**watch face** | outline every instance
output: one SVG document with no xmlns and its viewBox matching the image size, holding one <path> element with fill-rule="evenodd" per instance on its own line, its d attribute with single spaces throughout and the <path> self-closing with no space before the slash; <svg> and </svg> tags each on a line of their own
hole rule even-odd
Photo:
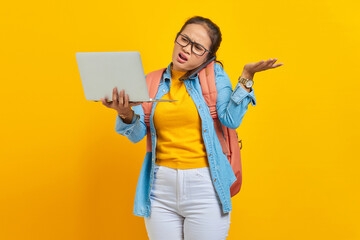
<svg viewBox="0 0 360 240">
<path fill-rule="evenodd" d="M 248 88 L 249 88 L 253 85 L 253 81 L 251 80 L 247 81 L 247 82 L 245 86 Z"/>
</svg>

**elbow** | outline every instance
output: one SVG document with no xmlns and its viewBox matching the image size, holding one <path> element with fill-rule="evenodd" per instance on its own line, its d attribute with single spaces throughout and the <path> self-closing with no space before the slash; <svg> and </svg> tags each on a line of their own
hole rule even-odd
<svg viewBox="0 0 360 240">
<path fill-rule="evenodd" d="M 236 129 L 240 126 L 241 122 L 242 121 L 238 122 L 230 122 L 232 123 L 225 125 L 224 123 L 225 126 L 231 129 Z"/>
<path fill-rule="evenodd" d="M 219 119 L 222 125 L 226 126 L 228 128 L 233 129 L 237 129 L 239 127 L 241 122 L 225 121 Z"/>
<path fill-rule="evenodd" d="M 128 137 L 128 138 L 131 142 L 135 144 L 136 143 L 140 142 L 141 140 L 142 139 Z"/>
<path fill-rule="evenodd" d="M 140 141 L 142 139 L 139 139 L 133 135 L 131 131 L 129 130 L 125 131 L 121 131 L 117 129 L 115 129 L 116 133 L 117 133 L 129 139 L 132 143 L 136 143 Z"/>
<path fill-rule="evenodd" d="M 140 134 L 136 134 L 133 132 L 128 135 L 125 136 L 133 143 L 137 143 L 141 141 L 146 135 L 146 128 L 144 132 L 143 130 Z"/>
<path fill-rule="evenodd" d="M 238 119 L 236 119 L 228 118 L 229 119 L 219 118 L 219 119 L 221 123 L 222 124 L 227 127 L 231 129 L 236 129 L 240 126 L 242 122 L 243 116 Z"/>
</svg>

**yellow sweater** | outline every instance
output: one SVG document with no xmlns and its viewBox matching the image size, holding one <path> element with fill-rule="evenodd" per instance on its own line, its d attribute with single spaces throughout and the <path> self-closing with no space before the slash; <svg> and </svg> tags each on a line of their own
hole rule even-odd
<svg viewBox="0 0 360 240">
<path fill-rule="evenodd" d="M 179 81 L 179 78 L 186 72 L 174 71 L 171 67 L 171 84 L 169 92 L 162 97 L 162 99 L 175 99 L 179 101 L 171 102 L 158 102 L 155 109 L 154 116 L 154 123 L 157 135 L 156 158 L 156 164 L 173 168 L 183 169 L 198 168 L 209 166 L 207 158 L 206 148 L 203 141 L 202 134 L 201 120 L 196 107 L 192 99 L 188 93 L 183 82 Z"/>
</svg>

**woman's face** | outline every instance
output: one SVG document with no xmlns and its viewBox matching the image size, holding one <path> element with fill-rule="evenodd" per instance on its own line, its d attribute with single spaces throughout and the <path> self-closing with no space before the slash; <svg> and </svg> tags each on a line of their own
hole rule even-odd
<svg viewBox="0 0 360 240">
<path fill-rule="evenodd" d="M 191 43 L 184 47 L 175 42 L 172 59 L 173 66 L 173 70 L 178 71 L 188 71 L 193 69 L 205 62 L 208 56 L 209 52 L 206 52 L 203 56 L 199 56 L 195 54 L 191 51 Z M 188 24 L 181 33 L 186 36 L 192 41 L 200 44 L 210 51 L 211 40 L 206 29 L 203 25 L 199 24 Z M 187 60 L 180 59 L 180 54 L 182 54 Z"/>
</svg>

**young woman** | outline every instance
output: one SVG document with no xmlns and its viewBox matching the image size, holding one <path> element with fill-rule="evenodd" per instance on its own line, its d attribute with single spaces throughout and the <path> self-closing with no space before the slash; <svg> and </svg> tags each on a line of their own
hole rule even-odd
<svg viewBox="0 0 360 240">
<path fill-rule="evenodd" d="M 175 99 L 179 101 L 157 103 L 153 104 L 150 119 L 150 129 L 152 144 L 152 152 L 147 152 L 143 164 L 137 185 L 134 206 L 134 215 L 144 217 L 146 228 L 150 239 L 159 240 L 176 240 L 180 239 L 213 240 L 226 239 L 230 225 L 231 200 L 230 187 L 236 179 L 229 162 L 223 152 L 214 129 L 213 121 L 203 97 L 198 74 L 184 81 L 179 80 L 180 77 L 214 57 L 222 41 L 220 28 L 209 19 L 197 16 L 187 20 L 177 35 L 174 44 L 172 60 L 163 74 L 156 97 L 164 99 Z M 214 69 L 217 92 L 217 111 L 219 119 L 223 125 L 234 129 L 239 127 L 250 102 L 255 106 L 256 102 L 253 88 L 249 84 L 257 72 L 283 65 L 275 63 L 277 59 L 268 60 L 245 65 L 239 82 L 233 91 L 230 80 L 221 65 L 215 62 Z M 117 133 L 125 136 L 134 143 L 138 142 L 144 138 L 147 133 L 147 129 L 144 120 L 144 112 L 141 103 L 129 103 L 129 98 L 126 93 L 113 88 L 113 102 L 102 99 L 104 106 L 117 110 L 115 129 Z"/>
</svg>

